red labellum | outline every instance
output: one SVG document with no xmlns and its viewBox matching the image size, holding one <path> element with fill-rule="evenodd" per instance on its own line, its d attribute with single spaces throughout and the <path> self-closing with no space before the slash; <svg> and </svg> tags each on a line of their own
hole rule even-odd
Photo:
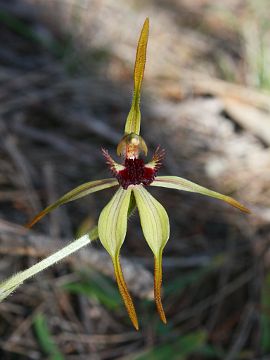
<svg viewBox="0 0 270 360">
<path fill-rule="evenodd" d="M 102 150 L 107 163 L 109 166 L 113 174 L 116 178 L 121 186 L 126 189 L 131 185 L 139 185 L 141 184 L 146 185 L 150 185 L 154 180 L 158 170 L 161 166 L 162 160 L 164 157 L 164 150 L 157 148 L 152 159 L 149 163 L 145 164 L 144 159 L 134 158 L 128 158 L 126 157 L 123 164 L 118 164 L 112 159 L 107 150 Z"/>
<path fill-rule="evenodd" d="M 127 189 L 129 185 L 140 185 L 138 184 L 150 185 L 154 180 L 156 173 L 156 172 L 155 168 L 147 168 L 144 163 L 143 159 L 138 159 L 134 158 L 136 159 L 125 159 L 124 167 L 125 167 L 123 170 L 119 171 L 116 177 L 118 180 L 120 185 L 125 189 Z"/>
</svg>

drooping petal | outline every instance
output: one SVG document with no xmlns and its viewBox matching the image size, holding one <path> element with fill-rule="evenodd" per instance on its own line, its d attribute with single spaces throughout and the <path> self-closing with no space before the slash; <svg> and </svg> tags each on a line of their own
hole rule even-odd
<svg viewBox="0 0 270 360">
<path fill-rule="evenodd" d="M 142 186 L 133 189 L 142 227 L 143 233 L 148 244 L 154 254 L 155 262 L 155 280 L 154 289 L 156 305 L 161 319 L 166 324 L 166 319 L 161 300 L 162 271 L 162 252 L 168 240 L 170 231 L 169 219 L 166 211 L 162 205 Z"/>
<path fill-rule="evenodd" d="M 34 217 L 32 221 L 29 222 L 25 227 L 30 228 L 36 223 L 43 217 L 50 212 L 56 208 L 68 202 L 70 202 L 98 191 L 118 185 L 118 181 L 112 177 L 107 179 L 98 180 L 85 183 L 75 188 L 60 198 L 54 203 L 50 205 L 43 210 Z"/>
<path fill-rule="evenodd" d="M 124 279 L 119 259 L 119 252 L 125 238 L 127 229 L 127 221 L 130 203 L 131 193 L 131 189 L 126 190 L 119 188 L 118 190 L 110 201 L 101 212 L 98 223 L 98 230 L 100 241 L 111 257 L 113 262 L 116 280 L 117 280 L 118 286 L 128 313 L 135 328 L 138 329 L 138 322 L 135 309 Z"/>
<path fill-rule="evenodd" d="M 140 92 L 143 79 L 146 60 L 146 54 L 147 46 L 149 31 L 149 20 L 150 19 L 146 18 L 140 36 L 138 43 L 135 63 L 134 70 L 134 90 L 131 108 L 129 113 L 127 119 L 125 127 L 125 134 L 134 133 L 139 135 L 140 131 L 140 121 L 141 117 L 140 108 Z"/>
<path fill-rule="evenodd" d="M 160 176 L 155 178 L 155 180 L 149 185 L 153 186 L 169 188 L 186 191 L 198 193 L 211 197 L 219 199 L 226 202 L 236 208 L 246 213 L 250 213 L 250 210 L 246 207 L 231 197 L 219 193 L 206 188 L 199 185 L 183 178 L 175 176 Z"/>
</svg>

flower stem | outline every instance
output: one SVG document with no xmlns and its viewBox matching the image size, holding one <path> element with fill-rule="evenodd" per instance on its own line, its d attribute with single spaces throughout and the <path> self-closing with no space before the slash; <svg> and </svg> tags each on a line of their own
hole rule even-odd
<svg viewBox="0 0 270 360">
<path fill-rule="evenodd" d="M 70 244 L 34 265 L 29 268 L 14 275 L 2 283 L 0 285 L 0 301 L 4 300 L 8 296 L 18 287 L 23 284 L 24 281 L 32 277 L 40 272 L 45 269 L 51 266 L 90 243 L 92 240 L 88 234 L 87 234 L 74 241 Z"/>
</svg>

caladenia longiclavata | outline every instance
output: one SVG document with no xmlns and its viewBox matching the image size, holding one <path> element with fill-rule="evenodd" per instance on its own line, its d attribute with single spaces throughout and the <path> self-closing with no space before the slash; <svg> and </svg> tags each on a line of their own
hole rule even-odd
<svg viewBox="0 0 270 360">
<path fill-rule="evenodd" d="M 157 148 L 151 160 L 145 163 L 141 155 L 146 156 L 148 151 L 146 143 L 140 135 L 140 123 L 141 119 L 140 106 L 140 92 L 144 74 L 149 28 L 149 19 L 147 18 L 143 26 L 138 43 L 134 72 L 134 90 L 131 108 L 126 121 L 124 135 L 117 148 L 117 154 L 123 158 L 119 164 L 110 156 L 107 150 L 101 149 L 114 178 L 105 179 L 88 182 L 72 190 L 42 211 L 26 226 L 30 228 L 45 215 L 59 206 L 98 191 L 112 187 L 118 187 L 116 193 L 102 211 L 99 217 L 98 226 L 89 233 L 74 241 L 69 245 L 36 264 L 30 268 L 15 275 L 0 285 L 0 300 L 7 296 L 27 279 L 88 244 L 93 240 L 98 238 L 111 257 L 113 264 L 117 283 L 129 316 L 135 328 L 139 328 L 135 308 L 131 297 L 126 285 L 119 260 L 120 250 L 126 235 L 128 217 L 134 209 L 138 208 L 143 234 L 154 255 L 154 293 L 157 309 L 162 321 L 166 324 L 166 319 L 161 300 L 162 268 L 162 254 L 169 237 L 170 231 L 169 219 L 166 210 L 147 190 L 152 186 L 161 187 L 198 193 L 222 200 L 246 213 L 250 212 L 247 208 L 232 198 L 213 191 L 182 178 L 175 176 L 156 176 L 164 158 L 164 150 Z"/>
</svg>

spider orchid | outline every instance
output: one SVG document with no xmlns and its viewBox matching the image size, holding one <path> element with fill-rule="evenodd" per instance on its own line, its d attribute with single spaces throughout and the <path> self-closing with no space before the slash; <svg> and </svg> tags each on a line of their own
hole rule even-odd
<svg viewBox="0 0 270 360">
<path fill-rule="evenodd" d="M 144 23 L 138 43 L 134 71 L 134 90 L 131 108 L 126 121 L 124 135 L 117 147 L 117 154 L 123 158 L 122 163 L 117 163 L 109 154 L 107 150 L 101 149 L 114 178 L 105 179 L 88 182 L 70 191 L 54 203 L 43 210 L 26 226 L 30 228 L 45 215 L 56 208 L 66 203 L 107 188 L 119 186 L 116 192 L 99 216 L 97 231 L 89 235 L 99 237 L 100 241 L 111 257 L 113 264 L 117 283 L 129 316 L 135 328 L 138 329 L 138 321 L 133 301 L 127 288 L 121 268 L 119 257 L 121 247 L 125 239 L 127 228 L 127 221 L 131 212 L 137 207 L 144 236 L 154 255 L 154 296 L 158 312 L 162 321 L 166 324 L 166 319 L 161 300 L 162 270 L 162 254 L 169 237 L 170 230 L 169 219 L 165 208 L 148 192 L 149 186 L 163 187 L 202 194 L 222 200 L 244 212 L 249 213 L 247 208 L 232 198 L 213 191 L 182 178 L 175 176 L 157 176 L 157 172 L 161 166 L 164 155 L 164 150 L 157 148 L 151 160 L 146 163 L 139 155 L 147 155 L 147 146 L 140 134 L 140 122 L 141 118 L 140 107 L 140 95 L 146 60 L 146 54 L 149 30 L 149 19 L 147 18 Z M 68 249 L 68 254 L 78 250 Z M 13 289 L 6 289 L 6 293 L 10 293 Z M 77 245 L 81 247 L 88 242 Z M 27 277 L 24 277 L 21 282 Z"/>
</svg>

